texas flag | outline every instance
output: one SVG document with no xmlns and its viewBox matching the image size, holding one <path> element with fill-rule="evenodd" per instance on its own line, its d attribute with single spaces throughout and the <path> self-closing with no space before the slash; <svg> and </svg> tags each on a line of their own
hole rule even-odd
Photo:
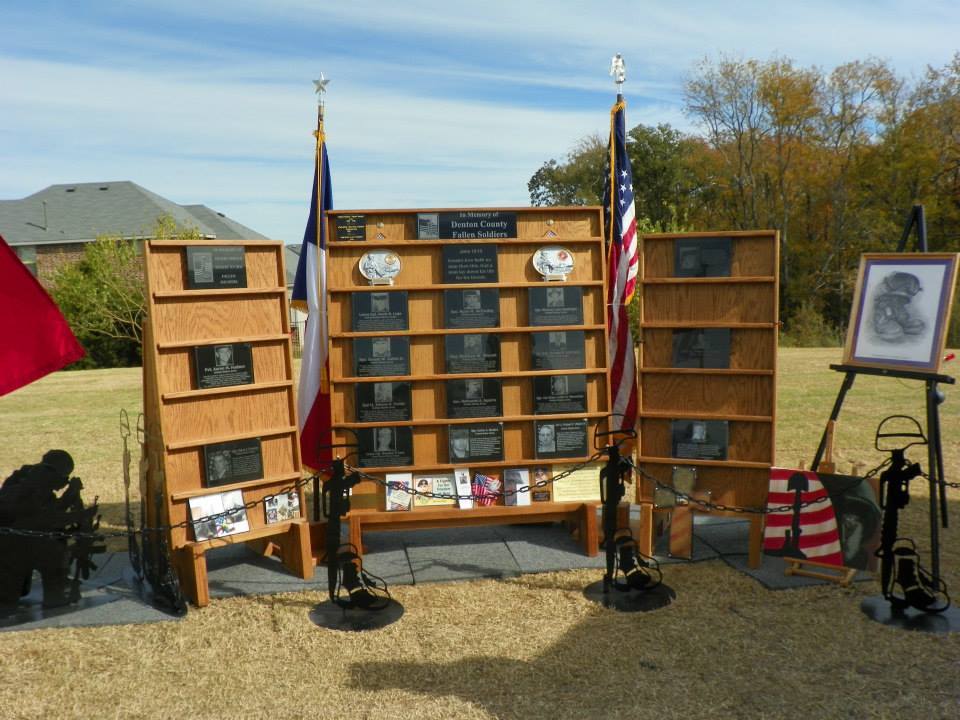
<svg viewBox="0 0 960 720">
<path fill-rule="evenodd" d="M 0 236 L 0 396 L 11 392 L 82 358 L 85 354 L 57 306 L 4 240 Z"/>
</svg>

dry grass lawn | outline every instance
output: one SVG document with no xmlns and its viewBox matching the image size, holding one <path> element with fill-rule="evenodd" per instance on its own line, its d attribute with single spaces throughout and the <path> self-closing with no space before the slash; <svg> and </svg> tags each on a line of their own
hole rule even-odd
<svg viewBox="0 0 960 720">
<path fill-rule="evenodd" d="M 847 590 L 832 586 L 772 592 L 718 561 L 666 567 L 666 580 L 679 594 L 672 608 L 646 615 L 619 615 L 585 601 L 581 588 L 599 578 L 595 570 L 525 576 L 508 580 L 398 587 L 394 593 L 407 610 L 401 621 L 382 631 L 353 635 L 318 629 L 306 616 L 321 594 L 305 593 L 215 601 L 178 622 L 154 625 L 0 633 L 0 717 L 7 718 L 530 718 L 894 718 L 901 720 L 960 717 L 960 637 L 897 632 L 866 620 L 858 608 L 861 597 L 878 592 L 873 582 Z M 72 452 L 89 491 L 100 496 L 108 522 L 121 522 L 123 497 L 120 467 L 119 409 L 139 412 L 139 370 L 59 373 L 0 400 L 0 477 L 57 445 Z M 826 368 L 839 359 L 839 349 L 781 351 L 777 448 L 781 466 L 811 458 L 842 377 Z M 857 380 L 841 416 L 837 455 L 843 472 L 856 460 L 871 467 L 882 457 L 872 451 L 872 436 L 880 416 L 895 413 L 923 414 L 921 383 L 864 377 Z M 951 528 L 943 532 L 942 574 L 960 598 L 960 491 L 950 490 Z M 960 410 L 955 389 L 948 387 L 942 418 L 948 480 L 960 480 Z M 902 527 L 928 549 L 925 496 L 918 484 Z M 912 455 L 926 467 L 924 452 Z"/>
</svg>

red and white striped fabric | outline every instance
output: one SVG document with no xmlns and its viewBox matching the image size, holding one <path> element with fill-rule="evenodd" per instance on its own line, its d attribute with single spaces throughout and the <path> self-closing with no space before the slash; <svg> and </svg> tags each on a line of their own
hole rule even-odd
<svg viewBox="0 0 960 720">
<path fill-rule="evenodd" d="M 609 175 L 606 182 L 604 203 L 609 231 L 608 246 L 608 279 L 607 316 L 612 408 L 611 429 L 634 429 L 637 415 L 637 387 L 634 348 L 627 310 L 636 289 L 639 259 L 631 165 L 627 151 L 624 111 L 626 105 L 619 95 L 618 100 L 611 110 L 611 127 L 609 145 Z"/>
<path fill-rule="evenodd" d="M 481 506 L 488 506 L 492 505 L 496 502 L 497 496 L 495 493 L 499 491 L 500 482 L 497 479 L 483 474 L 477 473 L 474 477 L 471 491 L 476 505 Z"/>
<path fill-rule="evenodd" d="M 793 506 L 797 491 L 789 489 L 789 479 L 796 474 L 802 474 L 808 482 L 808 489 L 801 492 L 801 503 L 827 498 L 821 502 L 804 507 L 800 512 L 800 533 L 798 547 L 807 559 L 839 566 L 843 566 L 843 557 L 840 545 L 839 531 L 833 506 L 826 490 L 814 472 L 780 468 L 771 468 L 767 508 Z M 782 551 L 793 522 L 793 510 L 767 514 L 763 546 L 765 551 Z"/>
</svg>

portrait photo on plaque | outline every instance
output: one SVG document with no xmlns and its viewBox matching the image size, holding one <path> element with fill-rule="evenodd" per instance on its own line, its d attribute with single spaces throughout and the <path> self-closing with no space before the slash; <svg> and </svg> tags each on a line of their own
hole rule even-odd
<svg viewBox="0 0 960 720">
<path fill-rule="evenodd" d="M 356 384 L 355 392 L 356 402 L 356 422 L 372 422 L 407 421 L 412 419 L 411 398 L 411 382 L 364 382 Z"/>
<path fill-rule="evenodd" d="M 533 287 L 528 289 L 528 325 L 533 326 L 570 325 L 583 325 L 583 288 L 578 286 L 548 285 L 541 287 Z"/>
<path fill-rule="evenodd" d="M 577 369 L 585 367 L 585 334 L 583 330 L 571 330 L 569 331 L 555 331 L 535 332 L 530 334 L 532 349 L 531 356 L 533 370 Z"/>
<path fill-rule="evenodd" d="M 245 248 L 241 246 L 211 246 L 186 246 L 187 272 L 187 289 L 247 288 L 247 282 L 245 260 Z"/>
<path fill-rule="evenodd" d="M 255 382 L 253 366 L 252 347 L 250 343 L 228 343 L 194 347 L 194 361 L 197 389 L 201 389 L 251 384 Z"/>
<path fill-rule="evenodd" d="M 250 480 L 262 479 L 263 469 L 260 438 L 248 438 L 239 440 L 203 446 L 203 455 L 206 487 L 212 487 Z"/>
<path fill-rule="evenodd" d="M 732 243 L 730 238 L 679 238 L 674 241 L 675 262 L 674 273 L 675 277 L 729 277 L 731 270 Z"/>
<path fill-rule="evenodd" d="M 672 456 L 678 458 L 713 460 L 726 460 L 728 444 L 728 420 L 671 420 Z"/>
<path fill-rule="evenodd" d="M 448 335 L 444 337 L 445 359 L 445 372 L 449 374 L 479 373 L 486 372 L 497 372 L 501 371 L 500 354 L 500 344 L 498 335 L 489 333 L 467 334 Z"/>
<path fill-rule="evenodd" d="M 498 283 L 497 245 L 488 244 L 471 244 L 469 245 L 444 245 L 442 249 L 442 265 L 443 271 L 442 280 L 444 284 Z"/>
<path fill-rule="evenodd" d="M 448 429 L 448 453 L 450 463 L 489 461 L 496 461 L 503 460 L 503 428 L 502 423 L 480 423 L 467 425 L 451 425 Z"/>
<path fill-rule="evenodd" d="M 358 444 L 359 464 L 363 467 L 381 467 L 404 466 L 413 464 L 412 439 L 412 429 L 408 426 L 363 428 L 356 430 Z"/>
<path fill-rule="evenodd" d="M 499 306 L 499 289 L 465 289 L 461 290 L 445 290 L 443 295 L 444 301 L 444 327 L 449 329 L 470 328 L 489 328 L 498 327 L 500 319 Z"/>
<path fill-rule="evenodd" d="M 729 328 L 693 328 L 691 329 L 673 329 L 672 334 L 672 367 L 679 368 L 730 368 L 730 348 L 731 332 Z"/>
<path fill-rule="evenodd" d="M 355 332 L 385 331 L 394 330 L 409 330 L 408 311 L 408 291 L 373 291 L 371 292 L 354 292 L 351 296 L 352 320 L 351 330 Z"/>
<path fill-rule="evenodd" d="M 534 414 L 582 413 L 587 411 L 586 394 L 586 375 L 579 374 L 571 375 L 533 376 L 534 398 Z"/>
<path fill-rule="evenodd" d="M 410 359 L 409 337 L 374 337 L 372 338 L 353 338 L 353 349 L 354 375 L 359 377 L 394 376 L 409 375 Z"/>
<path fill-rule="evenodd" d="M 535 426 L 535 444 L 536 458 L 541 459 L 576 457 L 583 457 L 588 455 L 588 433 L 586 420 L 564 420 L 562 421 L 536 421 Z"/>
<path fill-rule="evenodd" d="M 446 405 L 448 418 L 497 417 L 502 415 L 502 395 L 501 380 L 497 378 L 467 378 L 446 381 Z"/>
</svg>

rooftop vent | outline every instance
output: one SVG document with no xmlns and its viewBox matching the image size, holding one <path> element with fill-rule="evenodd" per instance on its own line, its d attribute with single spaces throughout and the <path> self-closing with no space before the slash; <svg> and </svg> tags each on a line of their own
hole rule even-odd
<svg viewBox="0 0 960 720">
<path fill-rule="evenodd" d="M 77 191 L 75 187 L 70 187 L 65 189 L 65 192 L 70 193 Z"/>
<path fill-rule="evenodd" d="M 109 186 L 100 186 L 98 189 L 98 190 L 103 191 L 105 191 L 109 189 Z"/>
</svg>

